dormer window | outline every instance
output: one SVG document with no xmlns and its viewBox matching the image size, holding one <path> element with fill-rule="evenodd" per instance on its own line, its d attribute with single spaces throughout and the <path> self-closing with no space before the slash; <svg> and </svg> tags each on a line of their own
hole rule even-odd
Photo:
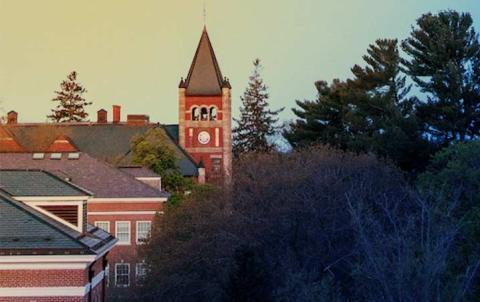
<svg viewBox="0 0 480 302">
<path fill-rule="evenodd" d="M 51 153 L 50 155 L 50 159 L 55 160 L 60 160 L 62 157 L 62 153 Z"/>
<path fill-rule="evenodd" d="M 32 159 L 36 160 L 40 160 L 44 159 L 44 153 L 33 153 L 32 158 Z"/>
</svg>

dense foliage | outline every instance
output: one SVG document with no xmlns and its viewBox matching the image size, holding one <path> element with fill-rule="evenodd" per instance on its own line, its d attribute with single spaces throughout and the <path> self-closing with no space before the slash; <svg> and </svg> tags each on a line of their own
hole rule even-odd
<svg viewBox="0 0 480 302">
<path fill-rule="evenodd" d="M 132 147 L 132 159 L 133 163 L 138 164 L 150 169 L 162 177 L 162 187 L 169 192 L 182 194 L 191 187 L 191 182 L 182 176 L 177 165 L 177 157 L 174 151 L 167 142 L 168 138 L 162 129 L 157 128 L 153 128 L 148 130 L 145 134 L 134 137 L 131 143 Z"/>
<path fill-rule="evenodd" d="M 451 265 L 460 249 L 457 245 L 459 220 L 449 216 L 434 200 L 422 199 L 409 187 L 395 168 L 383 164 L 369 156 L 359 156 L 321 148 L 316 148 L 287 154 L 257 154 L 244 157 L 236 162 L 234 184 L 224 190 L 216 189 L 196 191 L 178 207 L 168 209 L 163 217 L 158 218 L 150 241 L 143 251 L 149 268 L 148 276 L 138 296 L 141 301 L 334 301 L 402 301 L 461 300 L 471 292 L 468 281 L 477 271 L 470 266 L 458 265 L 453 275 Z"/>
<path fill-rule="evenodd" d="M 272 151 L 275 145 L 269 139 L 278 132 L 279 128 L 276 124 L 278 121 L 278 115 L 284 108 L 274 111 L 269 109 L 268 98 L 269 100 L 268 88 L 264 83 L 260 73 L 262 68 L 260 60 L 256 59 L 253 63 L 255 68 L 249 79 L 248 86 L 241 98 L 242 104 L 240 108 L 240 119 L 234 119 L 237 124 L 233 131 L 233 153 L 237 156 L 243 153 L 254 152 L 267 152 Z"/>
<path fill-rule="evenodd" d="M 89 114 L 85 111 L 85 107 L 92 104 L 92 102 L 88 102 L 83 96 L 87 91 L 81 84 L 77 82 L 77 74 L 75 70 L 68 75 L 66 80 L 61 83 L 61 91 L 55 91 L 56 95 L 51 101 L 58 102 L 58 104 L 55 109 L 51 109 L 52 113 L 46 117 L 55 122 L 76 122 L 85 121 Z"/>
</svg>

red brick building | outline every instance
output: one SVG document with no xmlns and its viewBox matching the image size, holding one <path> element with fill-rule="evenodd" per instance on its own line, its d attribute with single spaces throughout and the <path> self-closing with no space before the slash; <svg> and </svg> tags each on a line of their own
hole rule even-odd
<svg viewBox="0 0 480 302">
<path fill-rule="evenodd" d="M 107 262 L 107 255 L 118 240 L 100 228 L 87 224 L 86 219 L 86 203 L 90 197 L 90 193 L 51 174 L 38 170 L 0 170 L 0 301 L 16 302 L 23 301 L 55 301 L 98 302 L 105 301 L 106 288 L 105 269 Z"/>
<path fill-rule="evenodd" d="M 112 293 L 135 285 L 137 279 L 144 275 L 145 269 L 137 248 L 148 235 L 155 216 L 162 213 L 162 208 L 169 195 L 161 190 L 161 178 L 149 170 L 136 166 L 132 162 L 131 141 L 135 136 L 144 134 L 150 129 L 157 129 L 177 156 L 177 165 L 184 176 L 199 182 L 227 180 L 231 177 L 232 154 L 231 133 L 231 87 L 228 79 L 223 77 L 206 29 L 204 29 L 187 77 L 181 80 L 179 87 L 179 123 L 175 125 L 166 125 L 151 122 L 148 116 L 143 114 L 130 114 L 123 120 L 120 106 L 114 104 L 111 121 L 106 109 L 98 109 L 96 121 L 58 124 L 50 123 L 19 123 L 19 114 L 14 111 L 9 111 L 6 125 L 0 125 L 0 169 L 38 169 L 46 171 L 74 186 L 78 186 L 91 193 L 86 204 L 86 216 L 84 220 L 96 227 L 107 231 L 119 239 L 109 256 L 109 262 L 103 271 Z M 77 231 L 82 231 L 77 225 Z"/>
</svg>

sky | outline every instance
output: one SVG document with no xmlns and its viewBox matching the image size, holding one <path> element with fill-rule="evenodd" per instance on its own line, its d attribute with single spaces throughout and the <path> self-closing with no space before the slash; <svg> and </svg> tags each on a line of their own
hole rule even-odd
<svg viewBox="0 0 480 302">
<path fill-rule="evenodd" d="M 254 59 L 258 57 L 263 61 L 263 78 L 269 87 L 271 108 L 287 107 L 281 116 L 282 120 L 293 119 L 292 108 L 296 99 L 315 99 L 314 81 L 350 77 L 350 67 L 360 62 L 366 48 L 378 38 L 406 38 L 417 18 L 426 12 L 453 9 L 472 13 L 476 27 L 480 31 L 480 0 L 232 0 L 87 0 L 83 1 L 51 0 L 0 0 L 0 108 L 4 111 L 17 110 L 20 122 L 44 122 L 55 104 L 51 101 L 62 80 L 73 70 L 77 71 L 79 80 L 88 90 L 86 98 L 94 103 L 88 109 L 91 120 L 95 120 L 97 109 L 107 108 L 111 120 L 111 105 L 122 105 L 122 119 L 128 114 L 149 114 L 152 121 L 168 124 L 178 122 L 178 84 L 181 77 L 187 74 L 204 25 L 203 9 L 205 1 L 207 28 L 223 74 L 229 78 L 232 85 L 234 115 L 238 114 L 240 96 L 246 87 Z"/>
</svg>

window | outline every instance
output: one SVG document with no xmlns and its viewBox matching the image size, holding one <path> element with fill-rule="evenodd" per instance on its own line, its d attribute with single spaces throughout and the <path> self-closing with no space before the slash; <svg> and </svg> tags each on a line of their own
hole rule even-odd
<svg viewBox="0 0 480 302">
<path fill-rule="evenodd" d="M 35 160 L 45 159 L 44 158 L 44 153 L 33 153 L 32 159 L 33 158 Z"/>
<path fill-rule="evenodd" d="M 109 286 L 110 284 L 110 279 L 109 281 L 110 277 L 109 279 L 110 275 L 110 271 L 109 273 L 110 266 L 108 263 L 107 266 L 105 268 L 105 275 L 104 277 L 106 282 L 106 286 Z"/>
<path fill-rule="evenodd" d="M 148 238 L 150 233 L 151 226 L 151 222 L 149 221 L 137 221 L 136 227 L 137 243 L 141 243 L 145 242 Z"/>
<path fill-rule="evenodd" d="M 198 121 L 200 117 L 199 107 L 198 109 L 198 107 L 194 107 L 192 110 L 191 116 L 192 114 L 192 120 L 194 121 Z"/>
<path fill-rule="evenodd" d="M 141 263 L 137 263 L 136 266 L 136 275 L 137 281 L 141 281 L 146 275 L 146 270 L 147 268 L 145 263 L 143 262 Z"/>
<path fill-rule="evenodd" d="M 74 153 L 69 153 L 68 155 L 68 159 L 73 160 L 79 159 L 80 157 L 80 153 L 76 152 Z"/>
<path fill-rule="evenodd" d="M 208 120 L 208 112 L 207 108 L 201 108 L 201 120 L 204 121 Z"/>
<path fill-rule="evenodd" d="M 213 173 L 220 173 L 221 171 L 221 158 L 212 158 L 212 169 Z"/>
<path fill-rule="evenodd" d="M 93 224 L 97 227 L 105 231 L 110 233 L 110 222 L 106 221 L 97 221 Z"/>
<path fill-rule="evenodd" d="M 121 244 L 126 245 L 130 244 L 130 222 L 126 221 L 117 221 L 116 224 L 116 231 L 115 235 L 119 241 L 118 240 L 118 244 Z"/>
<path fill-rule="evenodd" d="M 51 153 L 50 155 L 50 159 L 55 160 L 60 160 L 62 157 L 62 153 Z"/>
<path fill-rule="evenodd" d="M 129 280 L 130 272 L 130 265 L 127 263 L 118 263 L 116 264 L 115 265 L 115 285 L 118 287 L 128 287 L 130 284 L 130 278 Z"/>
<path fill-rule="evenodd" d="M 214 121 L 217 120 L 217 109 L 215 107 L 211 107 L 210 110 L 210 120 Z"/>
</svg>

